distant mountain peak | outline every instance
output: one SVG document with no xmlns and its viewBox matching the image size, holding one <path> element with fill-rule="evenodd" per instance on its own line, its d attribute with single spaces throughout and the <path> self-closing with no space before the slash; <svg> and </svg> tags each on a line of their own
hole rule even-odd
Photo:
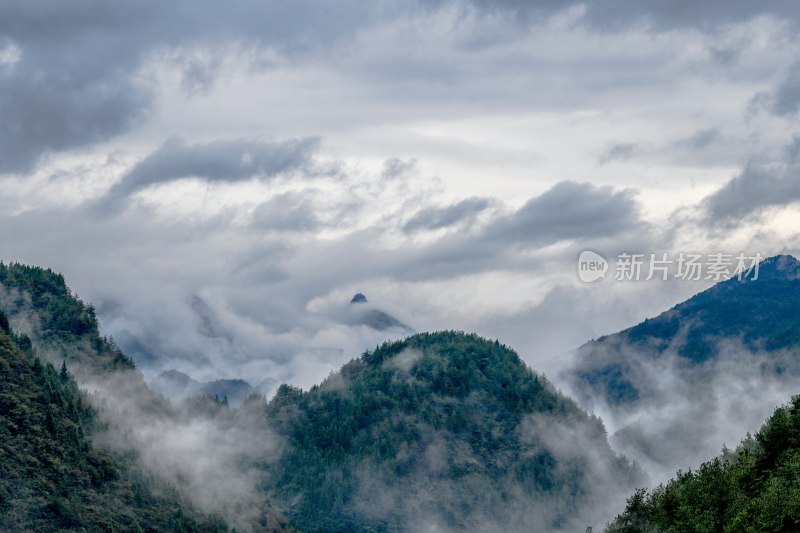
<svg viewBox="0 0 800 533">
<path fill-rule="evenodd" d="M 350 302 L 351 304 L 362 303 L 367 303 L 368 301 L 365 295 L 359 292 L 353 296 Z"/>
<path fill-rule="evenodd" d="M 172 369 L 163 372 L 149 382 L 151 389 L 159 394 L 176 402 L 180 402 L 194 396 L 203 396 L 223 398 L 227 398 L 233 406 L 240 405 L 252 394 L 259 393 L 248 382 L 241 379 L 218 379 L 213 381 L 201 382 L 178 370 Z"/>
</svg>

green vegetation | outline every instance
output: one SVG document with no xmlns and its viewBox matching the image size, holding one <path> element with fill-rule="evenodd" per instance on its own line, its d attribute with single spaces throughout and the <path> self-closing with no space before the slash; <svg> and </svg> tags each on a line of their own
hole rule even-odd
<svg viewBox="0 0 800 533">
<path fill-rule="evenodd" d="M 102 371 L 134 368 L 133 361 L 125 356 L 113 340 L 100 336 L 94 307 L 86 304 L 69 290 L 62 275 L 50 270 L 13 263 L 6 265 L 0 261 L 0 308 L 5 312 L 14 328 L 30 339 L 38 355 L 55 363 L 65 358 L 71 366 L 81 370 L 86 366 L 93 371 Z"/>
<path fill-rule="evenodd" d="M 615 334 L 602 337 L 583 346 L 580 350 L 584 361 L 575 373 L 579 387 L 587 386 L 605 399 L 609 405 L 627 404 L 639 400 L 640 388 L 632 368 L 650 358 L 657 358 L 666 352 L 675 353 L 689 366 L 702 364 L 714 360 L 720 355 L 718 343 L 722 340 L 740 342 L 743 349 L 768 353 L 800 346 L 800 263 L 792 256 L 784 255 L 766 259 L 761 263 L 758 279 L 745 278 L 741 281 L 735 278 L 719 283 L 655 317 Z M 786 370 L 776 358 L 773 371 L 779 373 Z"/>
<path fill-rule="evenodd" d="M 176 488 L 180 481 L 142 467 L 140 450 L 125 436 L 113 445 L 107 437 L 125 434 L 143 419 L 180 421 L 181 413 L 146 387 L 143 377 L 112 339 L 100 336 L 93 306 L 85 304 L 67 287 L 62 276 L 49 270 L 17 264 L 0 265 L 0 531 L 155 531 L 162 532 L 201 531 L 229 531 L 225 523 L 219 517 L 202 515 L 188 503 L 191 495 Z M 286 532 L 285 519 L 264 501 L 252 523 L 238 521 L 253 531 Z M 111 383 L 124 407 L 122 411 L 109 410 L 106 396 L 93 397 L 77 389 L 84 378 L 94 383 Z M 214 409 L 228 409 L 226 403 L 200 398 L 184 408 L 198 417 L 213 416 Z M 92 445 L 92 438 L 104 434 L 103 447 Z M 239 519 L 234 511 L 225 517 Z"/>
<path fill-rule="evenodd" d="M 619 516 L 607 530 L 608 533 L 667 532 L 789 532 L 800 530 L 800 396 L 796 396 L 787 406 L 777 409 L 755 437 L 748 436 L 735 451 L 724 450 L 721 456 L 703 465 L 695 472 L 678 473 L 676 478 L 650 492 L 639 490 L 629 499 L 625 512 Z"/>
<path fill-rule="evenodd" d="M 666 349 L 679 334 L 685 333 L 686 337 L 679 347 L 678 354 L 693 362 L 702 362 L 717 355 L 716 341 L 725 338 L 738 338 L 750 349 L 772 351 L 800 344 L 800 328 L 797 323 L 800 312 L 800 280 L 798 274 L 800 263 L 792 256 L 777 256 L 766 260 L 762 263 L 757 280 L 745 279 L 741 281 L 735 278 L 722 282 L 678 305 L 672 309 L 623 332 L 629 342 L 636 344 L 655 346 L 660 350 Z"/>
<path fill-rule="evenodd" d="M 188 510 L 169 489 L 136 477 L 125 465 L 125 461 L 94 449 L 86 436 L 95 421 L 95 413 L 63 364 L 59 372 L 50 364 L 23 352 L 9 333 L 5 315 L 0 313 L 0 381 L 0 530 L 49 532 L 54 531 L 172 531 L 179 532 L 226 531 L 225 525 L 213 519 L 205 519 Z"/>
<path fill-rule="evenodd" d="M 501 344 L 457 331 L 415 335 L 403 341 L 387 343 L 351 362 L 307 393 L 284 384 L 267 408 L 270 421 L 291 440 L 289 450 L 271 472 L 268 493 L 303 531 L 384 531 L 415 530 L 425 524 L 439 524 L 452 529 L 474 529 L 481 519 L 513 531 L 532 524 L 527 530 L 567 524 L 592 497 L 593 469 L 600 463 L 617 477 L 608 482 L 631 487 L 637 471 L 610 451 L 601 421 L 588 415 L 524 365 L 517 354 Z M 566 454 L 543 439 L 543 433 L 557 433 L 567 427 L 576 441 L 563 444 L 581 449 L 580 453 Z"/>
</svg>

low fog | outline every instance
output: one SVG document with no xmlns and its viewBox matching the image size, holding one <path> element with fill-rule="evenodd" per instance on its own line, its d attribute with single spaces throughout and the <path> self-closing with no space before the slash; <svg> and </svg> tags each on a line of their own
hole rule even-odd
<svg viewBox="0 0 800 533">
<path fill-rule="evenodd" d="M 746 435 L 756 433 L 773 411 L 800 392 L 798 385 L 800 370 L 796 350 L 784 350 L 767 353 L 750 349 L 734 338 L 718 341 L 718 356 L 703 363 L 691 363 L 672 349 L 662 352 L 624 343 L 601 347 L 591 346 L 575 354 L 574 365 L 560 380 L 566 392 L 570 393 L 588 410 L 595 413 L 605 421 L 612 445 L 621 453 L 638 462 L 650 476 L 652 487 L 673 477 L 678 470 L 687 471 L 721 454 L 723 446 L 733 450 Z M 626 377 L 638 390 L 638 399 L 628 403 L 610 404 L 599 391 L 575 380 L 571 372 L 599 367 L 610 361 L 621 362 L 626 365 Z"/>
</svg>

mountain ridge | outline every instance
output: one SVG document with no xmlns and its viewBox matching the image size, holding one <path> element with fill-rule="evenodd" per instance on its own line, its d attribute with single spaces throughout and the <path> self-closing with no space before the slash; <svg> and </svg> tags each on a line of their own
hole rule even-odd
<svg viewBox="0 0 800 533">
<path fill-rule="evenodd" d="M 716 358 L 719 354 L 717 343 L 721 340 L 739 340 L 745 349 L 769 353 L 800 346 L 800 261 L 790 255 L 776 255 L 760 262 L 757 280 L 745 276 L 741 281 L 735 277 L 718 283 L 652 318 L 648 318 L 633 326 L 588 342 L 577 349 L 577 364 L 571 369 L 569 378 L 576 390 L 587 388 L 603 398 L 611 405 L 635 402 L 639 396 L 638 386 L 627 375 L 637 358 L 657 358 L 666 353 L 675 354 L 681 362 L 691 366 L 705 363 Z"/>
</svg>

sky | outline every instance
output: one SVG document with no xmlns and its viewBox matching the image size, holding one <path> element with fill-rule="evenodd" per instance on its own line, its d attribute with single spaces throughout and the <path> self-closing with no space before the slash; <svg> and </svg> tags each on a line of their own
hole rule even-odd
<svg viewBox="0 0 800 533">
<path fill-rule="evenodd" d="M 416 331 L 451 329 L 474 331 L 509 344 L 535 369 L 555 376 L 570 349 L 654 315 L 712 284 L 714 280 L 616 281 L 611 274 L 590 284 L 579 280 L 578 254 L 591 249 L 611 261 L 622 252 L 772 255 L 799 249 L 800 153 L 800 44 L 796 2 L 711 1 L 707 2 L 436 0 L 217 2 L 204 1 L 38 2 L 7 0 L 0 5 L 0 260 L 45 266 L 63 273 L 74 292 L 97 307 L 103 333 L 113 336 L 149 378 L 172 367 L 199 379 L 234 378 L 312 386 L 351 358 L 405 330 L 376 330 L 353 319 L 349 300 L 356 292 Z"/>
</svg>

